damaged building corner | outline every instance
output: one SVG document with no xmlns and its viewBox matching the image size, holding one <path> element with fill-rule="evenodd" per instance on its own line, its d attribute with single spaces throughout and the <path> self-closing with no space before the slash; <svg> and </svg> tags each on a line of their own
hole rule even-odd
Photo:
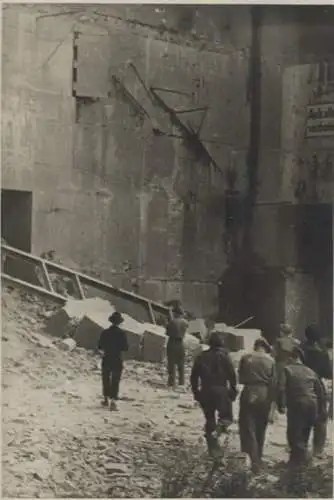
<svg viewBox="0 0 334 500">
<path fill-rule="evenodd" d="M 7 6 L 3 13 L 3 90 L 2 235 L 9 246 L 36 255 L 52 250 L 63 259 L 64 265 L 118 287 L 163 304 L 177 298 L 192 315 L 237 324 L 252 316 L 250 327 L 262 330 L 269 339 L 274 339 L 281 321 L 289 322 L 301 337 L 307 323 L 316 322 L 329 337 L 332 332 L 332 204 L 334 141 L 333 128 L 334 50 L 331 41 L 332 18 L 318 9 L 308 16 L 295 7 L 243 6 L 172 6 L 139 8 L 107 5 L 66 11 L 57 6 Z M 32 273 L 21 265 L 15 277 L 27 278 Z"/>
</svg>

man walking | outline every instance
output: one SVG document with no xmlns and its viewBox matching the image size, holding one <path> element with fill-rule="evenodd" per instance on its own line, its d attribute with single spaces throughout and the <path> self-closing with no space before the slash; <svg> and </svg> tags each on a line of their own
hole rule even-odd
<svg viewBox="0 0 334 500">
<path fill-rule="evenodd" d="M 324 394 L 318 376 L 309 367 L 305 366 L 303 352 L 299 347 L 294 347 L 290 360 L 281 373 L 278 382 L 278 391 L 277 395 L 278 411 L 283 414 L 287 411 L 287 438 L 290 451 L 290 456 L 289 463 L 292 465 L 301 465 L 306 463 L 308 458 L 308 444 L 311 431 L 314 427 L 317 421 L 319 413 L 321 413 L 324 402 Z"/>
<path fill-rule="evenodd" d="M 112 325 L 107 329 L 102 332 L 98 344 L 98 349 L 103 351 L 102 368 L 102 386 L 104 399 L 102 403 L 103 406 L 108 406 L 108 400 L 110 397 L 110 410 L 117 410 L 116 400 L 118 399 L 119 389 L 123 368 L 122 352 L 127 351 L 128 350 L 128 346 L 126 334 L 120 327 L 124 320 L 122 316 L 119 312 L 115 312 L 108 318 Z"/>
<path fill-rule="evenodd" d="M 199 354 L 195 360 L 190 377 L 191 387 L 195 400 L 199 402 L 203 411 L 205 418 L 205 437 L 207 442 L 208 450 L 211 455 L 219 450 L 218 437 L 221 432 L 226 432 L 233 421 L 232 407 L 232 403 L 236 398 L 237 394 L 236 381 L 236 374 L 232 362 L 228 353 L 223 347 L 223 342 L 221 337 L 218 332 L 214 332 L 210 335 L 209 342 L 210 349 Z M 218 414 L 218 426 L 217 423 L 217 412 Z"/>
<path fill-rule="evenodd" d="M 188 321 L 184 318 L 184 314 L 180 306 L 173 308 L 173 319 L 170 320 L 166 328 L 166 335 L 168 336 L 167 349 L 168 387 L 175 387 L 176 368 L 178 372 L 178 382 L 180 386 L 183 386 L 185 381 L 184 369 L 185 359 L 185 350 L 183 340 L 188 327 Z"/>
<path fill-rule="evenodd" d="M 293 349 L 301 343 L 294 337 L 292 329 L 289 324 L 280 324 L 280 336 L 276 341 L 273 348 L 273 356 L 275 360 L 276 366 L 275 368 L 277 377 L 279 378 L 284 369 L 286 365 L 290 360 Z M 275 420 L 276 406 L 275 401 L 272 406 L 269 420 L 272 424 Z"/>
<path fill-rule="evenodd" d="M 244 386 L 240 399 L 239 422 L 239 428 L 241 447 L 241 451 L 248 454 L 252 463 L 252 470 L 255 474 L 260 470 L 264 444 L 271 406 L 274 399 L 275 379 L 275 364 L 273 359 L 270 355 L 271 349 L 269 343 L 263 338 L 258 338 L 254 344 L 254 352 L 243 356 L 240 361 L 239 368 L 239 383 Z"/>
<path fill-rule="evenodd" d="M 305 365 L 314 371 L 318 375 L 323 393 L 323 399 L 324 405 L 318 415 L 317 421 L 314 427 L 313 438 L 313 452 L 315 456 L 321 456 L 323 453 L 326 441 L 327 433 L 327 424 L 328 420 L 327 401 L 328 398 L 324 380 L 332 380 L 332 363 L 326 348 L 321 345 L 321 335 L 316 325 L 309 325 L 305 331 L 305 340 L 301 345 L 303 352 Z"/>
</svg>

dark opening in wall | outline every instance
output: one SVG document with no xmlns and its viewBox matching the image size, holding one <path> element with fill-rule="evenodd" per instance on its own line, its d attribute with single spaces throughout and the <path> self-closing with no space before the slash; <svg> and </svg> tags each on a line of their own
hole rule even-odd
<svg viewBox="0 0 334 500">
<path fill-rule="evenodd" d="M 32 240 L 32 192 L 1 189 L 1 235 L 7 245 L 11 246 L 23 251 L 30 253 Z M 24 261 L 20 258 L 15 258 L 11 256 L 7 256 L 4 261 L 4 272 L 12 276 L 38 284 L 35 280 L 35 276 L 34 265 Z"/>
<path fill-rule="evenodd" d="M 333 256 L 332 251 L 332 227 L 333 223 L 332 214 L 332 208 L 331 204 L 318 204 L 314 205 L 304 205 L 301 210 L 299 232 L 298 236 L 299 256 L 300 264 L 305 271 L 313 273 L 322 272 L 324 269 L 332 267 L 332 260 Z"/>
<path fill-rule="evenodd" d="M 6 240 L 7 244 L 27 252 L 31 251 L 32 212 L 32 192 L 1 189 L 1 236 Z"/>
</svg>

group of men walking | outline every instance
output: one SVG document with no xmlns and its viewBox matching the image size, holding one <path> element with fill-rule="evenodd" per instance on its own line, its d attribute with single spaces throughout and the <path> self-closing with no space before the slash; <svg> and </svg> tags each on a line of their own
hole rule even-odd
<svg viewBox="0 0 334 500">
<path fill-rule="evenodd" d="M 263 336 L 255 340 L 253 352 L 245 354 L 240 361 L 238 371 L 234 367 L 233 362 L 220 333 L 214 331 L 209 338 L 209 348 L 198 355 L 193 363 L 190 379 L 192 393 L 202 409 L 205 419 L 205 435 L 209 453 L 214 455 L 219 449 L 219 434 L 227 432 L 233 421 L 233 403 L 238 395 L 238 381 L 243 387 L 240 397 L 239 414 L 238 422 L 241 450 L 249 455 L 254 473 L 260 471 L 268 423 L 275 421 L 276 412 L 287 415 L 287 438 L 290 455 L 290 463 L 297 465 L 304 463 L 308 460 L 308 442 L 313 429 L 313 455 L 322 455 L 326 441 L 327 421 L 332 409 L 328 412 L 328 401 L 324 379 L 332 380 L 332 362 L 326 349 L 322 346 L 319 332 L 315 326 L 309 326 L 305 332 L 305 341 L 301 343 L 294 337 L 291 328 L 287 325 L 281 325 L 280 336 L 272 348 Z M 98 346 L 103 353 L 102 367 L 103 405 L 108 406 L 110 399 L 110 408 L 115 411 L 123 366 L 122 353 L 128 349 L 126 335 L 120 326 L 124 318 L 116 311 L 110 318 L 111 326 L 102 332 Z M 188 326 L 181 307 L 176 307 L 173 311 L 173 317 L 166 326 L 167 349 L 168 387 L 185 385 L 185 354 L 184 339 Z"/>
<path fill-rule="evenodd" d="M 206 420 L 205 431 L 209 452 L 214 454 L 218 449 L 218 437 L 221 432 L 225 432 L 232 422 L 231 406 L 237 395 L 236 378 L 243 387 L 240 397 L 239 416 L 238 422 L 241 450 L 250 456 L 253 472 L 258 472 L 261 468 L 266 432 L 269 422 L 274 420 L 276 411 L 287 416 L 287 438 L 290 456 L 289 461 L 291 465 L 304 464 L 309 459 L 308 444 L 311 432 L 313 429 L 313 455 L 320 456 L 325 448 L 328 416 L 328 400 L 323 379 L 332 380 L 332 365 L 329 355 L 320 342 L 320 335 L 315 326 L 307 327 L 305 334 L 306 340 L 301 344 L 294 338 L 289 325 L 282 325 L 280 337 L 272 349 L 269 343 L 262 337 L 254 341 L 254 352 L 245 354 L 240 360 L 237 378 L 228 351 L 224 349 L 222 338 L 216 333 L 211 334 L 209 350 L 200 354 L 194 363 L 191 376 L 191 384 L 194 397 L 200 403 Z"/>
</svg>

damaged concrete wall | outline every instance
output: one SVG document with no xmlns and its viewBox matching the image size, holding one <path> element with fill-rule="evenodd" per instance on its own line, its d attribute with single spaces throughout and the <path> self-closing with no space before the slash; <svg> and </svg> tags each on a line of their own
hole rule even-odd
<svg viewBox="0 0 334 500">
<path fill-rule="evenodd" d="M 306 105 L 311 104 L 313 92 L 317 86 L 318 63 L 334 59 L 333 29 L 330 21 L 326 24 L 317 24 L 316 19 L 312 25 L 312 19 L 303 24 L 295 19 L 286 19 L 283 25 L 283 15 L 276 10 L 267 8 L 263 22 L 262 35 L 262 94 L 261 137 L 258 192 L 256 214 L 254 226 L 254 241 L 256 250 L 266 261 L 268 265 L 292 266 L 297 264 L 295 252 L 289 250 L 281 251 L 282 244 L 281 203 L 297 204 L 306 200 L 300 200 L 295 195 L 298 183 L 302 178 L 300 164 L 308 154 L 321 149 L 333 150 L 333 136 L 322 139 L 305 139 Z M 319 202 L 330 202 L 333 184 L 330 175 L 326 181 L 318 180 Z M 293 233 L 285 238 L 285 244 L 290 248 L 295 245 Z M 287 231 L 291 233 L 287 223 Z M 312 170 L 308 164 L 307 170 Z"/>
<path fill-rule="evenodd" d="M 38 253 L 50 249 L 79 263 L 83 269 L 93 271 L 116 284 L 131 288 L 131 278 L 138 279 L 141 292 L 157 299 L 181 298 L 185 306 L 201 314 L 216 309 L 216 280 L 224 266 L 223 237 L 224 230 L 223 195 L 225 187 L 223 177 L 178 138 L 153 135 L 151 121 L 141 118 L 111 85 L 111 76 L 116 75 L 144 108 L 155 115 L 164 131 L 179 136 L 179 130 L 148 101 L 145 91 L 128 63 L 133 63 L 147 86 L 175 88 L 185 95 L 168 94 L 164 97 L 169 106 L 180 108 L 210 106 L 200 135 L 209 141 L 206 146 L 223 172 L 230 163 L 232 154 L 241 174 L 238 181 L 241 191 L 246 189 L 244 171 L 248 134 L 247 76 L 250 33 L 247 8 L 242 8 L 238 16 L 228 7 L 222 13 L 212 6 L 204 6 L 194 10 L 164 7 L 108 6 L 89 22 L 90 14 L 46 17 L 54 12 L 52 6 L 45 6 L 38 12 L 33 8 L 10 6 L 4 12 L 3 123 L 3 188 L 33 191 L 33 251 Z M 78 57 L 76 78 L 80 88 L 76 99 L 72 96 L 73 62 Z M 194 127 L 199 126 L 200 114 L 187 115 Z M 126 275 L 124 267 L 133 268 Z M 75 50 L 74 32 L 78 38 Z M 136 21 L 130 24 L 123 19 Z"/>
<path fill-rule="evenodd" d="M 327 312 L 320 305 L 323 300 L 322 279 L 316 279 L 316 253 L 320 250 L 318 262 L 328 258 L 328 249 L 320 249 L 320 245 L 331 246 L 331 221 L 327 226 L 327 237 L 320 234 L 318 247 L 313 249 L 313 269 L 304 267 L 304 254 L 312 252 L 309 244 L 302 237 L 302 227 L 307 217 L 304 206 L 308 204 L 332 204 L 333 183 L 334 135 L 311 136 L 307 133 L 309 106 L 323 103 L 333 103 L 333 84 L 323 85 L 321 75 L 325 62 L 334 62 L 333 25 L 330 20 L 318 22 L 316 17 L 310 17 L 302 23 L 294 18 L 289 19 L 282 25 L 278 11 L 267 9 L 262 32 L 262 103 L 261 158 L 259 168 L 259 180 L 258 201 L 254 216 L 253 239 L 255 250 L 268 266 L 288 268 L 290 275 L 286 280 L 285 295 L 285 320 L 291 323 L 300 336 L 307 321 L 318 322 L 324 326 L 324 331 L 329 331 L 332 306 L 326 308 Z M 332 275 L 332 267 L 329 263 L 326 273 Z M 332 296 L 327 285 L 326 294 Z M 327 297 L 326 303 L 333 302 Z"/>
</svg>

